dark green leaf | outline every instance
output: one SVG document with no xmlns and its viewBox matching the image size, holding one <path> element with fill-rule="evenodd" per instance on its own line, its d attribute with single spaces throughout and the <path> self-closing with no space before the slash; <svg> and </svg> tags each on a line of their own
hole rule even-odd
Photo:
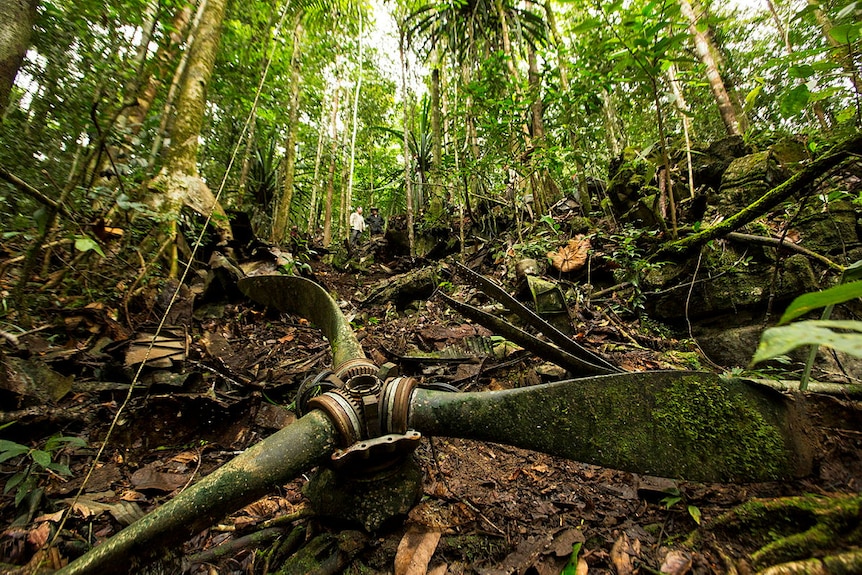
<svg viewBox="0 0 862 575">
<path fill-rule="evenodd" d="M 751 364 L 753 364 L 785 354 L 798 347 L 809 345 L 821 345 L 862 358 L 862 322 L 846 320 L 812 320 L 797 322 L 783 326 L 770 328 L 764 331 Z M 832 331 L 835 329 L 846 330 L 851 333 Z"/>
<path fill-rule="evenodd" d="M 788 118 L 795 116 L 804 109 L 808 103 L 810 95 L 810 90 L 806 84 L 800 84 L 792 89 L 783 96 L 780 103 L 780 111 L 783 117 Z"/>
<path fill-rule="evenodd" d="M 842 24 L 832 27 L 829 31 L 830 37 L 840 44 L 849 44 L 860 38 L 859 37 L 860 33 L 860 28 L 858 23 L 851 24 Z"/>
<path fill-rule="evenodd" d="M 855 281 L 848 283 L 841 284 L 822 291 L 805 294 L 796 298 L 788 307 L 780 319 L 779 324 L 785 324 L 813 310 L 831 305 L 840 304 L 857 298 L 862 297 L 862 281 Z"/>
<path fill-rule="evenodd" d="M 31 455 L 32 459 L 39 465 L 44 468 L 48 468 L 52 461 L 51 456 L 48 452 L 40 450 L 32 450 Z"/>
<path fill-rule="evenodd" d="M 4 495 L 12 491 L 15 487 L 19 485 L 24 478 L 28 476 L 29 468 L 28 470 L 22 471 L 15 474 L 8 480 L 4 488 Z"/>
</svg>

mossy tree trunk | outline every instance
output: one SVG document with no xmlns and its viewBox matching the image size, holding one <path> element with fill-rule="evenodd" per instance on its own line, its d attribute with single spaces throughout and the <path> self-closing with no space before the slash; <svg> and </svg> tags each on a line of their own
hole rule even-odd
<svg viewBox="0 0 862 575">
<path fill-rule="evenodd" d="M 0 0 L 0 118 L 4 114 L 9 102 L 11 90 L 16 76 L 30 42 L 31 33 L 36 17 L 36 8 L 39 0 Z"/>
<path fill-rule="evenodd" d="M 202 16 L 196 39 L 190 50 L 186 72 L 177 101 L 174 121 L 170 134 L 171 143 L 166 152 L 163 165 L 159 173 L 148 185 L 150 195 L 147 199 L 152 208 L 172 220 L 172 234 L 176 232 L 176 222 L 183 206 L 187 206 L 203 216 L 216 215 L 215 224 L 225 235 L 231 236 L 225 213 L 208 186 L 200 176 L 197 164 L 199 141 L 206 110 L 207 92 L 220 42 L 220 34 L 226 6 L 226 0 L 209 0 Z M 175 261 L 172 265 L 172 274 L 175 270 Z"/>
<path fill-rule="evenodd" d="M 291 58 L 291 79 L 289 109 L 288 133 L 285 143 L 284 176 L 284 183 L 279 200 L 276 205 L 271 236 L 272 241 L 277 243 L 282 242 L 287 235 L 287 230 L 294 189 L 296 154 L 296 145 L 298 129 L 299 103 L 300 65 L 302 32 L 302 10 L 294 16 L 293 27 L 293 44 Z"/>
</svg>

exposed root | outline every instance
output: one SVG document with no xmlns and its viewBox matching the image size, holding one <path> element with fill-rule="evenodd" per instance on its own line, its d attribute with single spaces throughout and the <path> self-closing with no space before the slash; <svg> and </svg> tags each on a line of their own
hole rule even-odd
<svg viewBox="0 0 862 575">
<path fill-rule="evenodd" d="M 862 552 L 857 548 L 862 542 L 862 494 L 829 496 L 810 495 L 769 500 L 753 500 L 739 506 L 715 520 L 706 529 L 714 532 L 718 531 L 733 533 L 741 542 L 751 541 L 756 549 L 750 554 L 754 568 L 773 575 L 804 573 L 862 573 Z"/>
</svg>

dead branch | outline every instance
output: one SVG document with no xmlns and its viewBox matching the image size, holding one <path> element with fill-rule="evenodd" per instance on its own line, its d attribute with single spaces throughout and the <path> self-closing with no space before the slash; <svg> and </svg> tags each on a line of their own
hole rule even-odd
<svg viewBox="0 0 862 575">
<path fill-rule="evenodd" d="M 780 249 L 784 249 L 804 255 L 821 263 L 828 267 L 840 272 L 845 268 L 824 256 L 794 243 L 782 240 L 782 239 L 735 232 L 727 233 L 727 238 L 734 241 L 758 245 L 763 245 Z"/>
<path fill-rule="evenodd" d="M 0 166 L 0 178 L 15 186 L 18 190 L 24 193 L 39 202 L 58 212 L 67 218 L 74 219 L 73 216 L 66 206 L 47 196 L 37 189 Z"/>
</svg>

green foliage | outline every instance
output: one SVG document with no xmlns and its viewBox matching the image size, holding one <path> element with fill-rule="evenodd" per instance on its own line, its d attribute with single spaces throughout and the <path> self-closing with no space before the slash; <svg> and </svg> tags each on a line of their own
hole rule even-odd
<svg viewBox="0 0 862 575">
<path fill-rule="evenodd" d="M 778 326 L 765 330 L 752 360 L 752 365 L 787 353 L 792 350 L 805 345 L 826 346 L 862 358 L 862 322 L 850 320 L 828 320 L 833 306 L 862 297 L 862 280 L 839 284 L 826 290 L 802 295 L 796 298 L 783 314 Z M 842 279 L 856 280 L 862 273 L 862 260 L 848 267 L 842 275 Z M 803 315 L 819 308 L 826 308 L 820 320 L 800 321 L 785 325 Z M 816 347 L 810 355 L 802 380 L 801 388 L 805 390 Z"/>
<path fill-rule="evenodd" d="M 685 498 L 682 492 L 677 487 L 672 487 L 663 491 L 667 494 L 661 501 L 667 510 L 680 503 L 685 504 L 689 516 L 694 520 L 696 524 L 700 525 L 701 521 L 701 512 L 699 508 L 692 504 L 685 502 Z"/>
<path fill-rule="evenodd" d="M 17 470 L 6 482 L 4 489 L 4 494 L 8 494 L 14 490 L 15 494 L 14 501 L 16 508 L 26 498 L 38 489 L 38 479 L 48 473 L 54 473 L 65 476 L 72 475 L 68 465 L 54 460 L 62 450 L 83 447 L 87 444 L 83 439 L 76 437 L 55 435 L 48 439 L 41 448 L 31 448 L 12 441 L 0 439 L 0 463 L 19 458 L 17 465 Z"/>
<path fill-rule="evenodd" d="M 752 360 L 752 365 L 787 353 L 799 347 L 810 345 L 826 346 L 862 358 L 862 321 L 846 320 L 807 320 L 793 323 L 785 326 L 770 328 L 764 331 L 757 350 Z"/>
<path fill-rule="evenodd" d="M 785 324 L 798 318 L 816 309 L 849 301 L 862 296 L 862 281 L 855 281 L 848 283 L 842 283 L 822 291 L 805 294 L 798 297 L 789 305 L 780 319 L 779 324 Z"/>
<path fill-rule="evenodd" d="M 584 543 L 578 542 L 573 544 L 572 552 L 567 562 L 560 575 L 576 575 L 579 557 L 583 544 Z"/>
</svg>

